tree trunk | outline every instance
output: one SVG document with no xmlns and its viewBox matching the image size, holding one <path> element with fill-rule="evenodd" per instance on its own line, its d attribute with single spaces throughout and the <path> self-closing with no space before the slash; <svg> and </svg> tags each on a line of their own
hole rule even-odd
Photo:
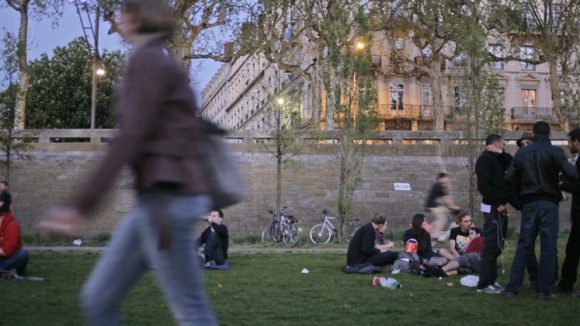
<svg viewBox="0 0 580 326">
<path fill-rule="evenodd" d="M 26 102 L 29 85 L 29 78 L 27 58 L 27 45 L 28 23 L 29 18 L 28 13 L 29 0 L 22 0 L 19 8 L 20 10 L 20 22 L 18 39 L 17 52 L 20 83 L 16 98 L 14 124 L 15 129 L 25 129 Z"/>
<path fill-rule="evenodd" d="M 433 61 L 433 67 L 431 75 L 432 82 L 433 106 L 433 112 L 434 130 L 439 131 L 443 131 L 444 129 L 445 109 L 444 111 L 442 96 L 442 79 L 441 70 L 442 58 Z"/>
<path fill-rule="evenodd" d="M 282 177 L 281 179 L 282 171 L 282 156 L 281 147 L 280 143 L 281 139 L 278 140 L 277 149 L 277 154 L 276 158 L 277 160 L 276 181 L 276 211 L 278 215 L 278 217 L 280 217 L 281 205 L 281 199 Z"/>
<path fill-rule="evenodd" d="M 193 40 L 184 36 L 180 31 L 176 31 L 169 46 L 169 50 L 173 53 L 176 58 L 181 61 L 187 72 L 189 72 L 191 68 L 191 59 L 187 58 L 192 55 L 192 50 Z"/>
<path fill-rule="evenodd" d="M 326 106 L 326 130 L 334 130 L 335 128 L 334 120 L 334 116 L 336 104 L 336 78 L 337 78 L 334 70 L 331 66 L 328 72 L 329 76 Z"/>
<path fill-rule="evenodd" d="M 552 110 L 556 115 L 559 121 L 561 128 L 566 132 L 568 132 L 570 128 L 569 123 L 569 117 L 564 114 L 561 109 L 561 98 L 559 82 L 559 78 L 557 68 L 557 63 L 556 59 L 552 59 L 548 61 L 549 69 L 549 78 L 548 76 L 550 86 L 552 105 Z"/>
</svg>

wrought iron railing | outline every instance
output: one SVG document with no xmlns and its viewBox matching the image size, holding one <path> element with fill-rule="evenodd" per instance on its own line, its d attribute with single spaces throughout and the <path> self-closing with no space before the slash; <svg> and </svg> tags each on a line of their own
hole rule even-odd
<svg viewBox="0 0 580 326">
<path fill-rule="evenodd" d="M 528 121 L 532 122 L 536 121 L 541 120 L 552 122 L 557 122 L 558 118 L 553 111 L 552 108 L 546 107 L 511 107 L 511 119 L 519 121 Z"/>
<path fill-rule="evenodd" d="M 380 118 L 389 119 L 399 118 L 406 119 L 421 119 L 425 120 L 433 118 L 433 105 L 428 105 L 406 104 L 392 103 L 394 104 L 377 104 L 376 109 Z"/>
</svg>

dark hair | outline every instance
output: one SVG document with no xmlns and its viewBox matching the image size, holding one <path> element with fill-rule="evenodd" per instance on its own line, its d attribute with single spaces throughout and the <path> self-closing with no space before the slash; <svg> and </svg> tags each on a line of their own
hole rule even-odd
<svg viewBox="0 0 580 326">
<path fill-rule="evenodd" d="M 372 217 L 371 222 L 378 225 L 385 224 L 386 222 L 386 217 L 383 216 L 378 213 L 377 213 Z"/>
<path fill-rule="evenodd" d="M 122 10 L 126 12 L 134 14 L 136 16 L 138 23 L 137 32 L 147 34 L 162 32 L 169 34 L 173 33 L 174 27 L 172 19 L 172 11 L 166 0 L 123 0 L 122 5 Z"/>
<path fill-rule="evenodd" d="M 422 226 L 422 225 L 426 218 L 423 214 L 418 213 L 413 216 L 413 218 L 411 224 L 411 232 L 414 238 L 418 240 L 427 238 L 428 234 L 428 233 Z"/>
<path fill-rule="evenodd" d="M 576 141 L 580 141 L 580 128 L 575 128 L 575 129 L 569 132 L 568 135 L 568 136 L 572 142 Z"/>
<path fill-rule="evenodd" d="M 224 217 L 224 215 L 222 211 L 218 209 L 214 210 L 214 211 L 218 212 L 219 217 L 222 218 Z"/>
<path fill-rule="evenodd" d="M 442 173 L 438 173 L 436 179 L 437 181 L 443 178 L 448 177 L 448 174 L 447 173 L 441 172 Z"/>
<path fill-rule="evenodd" d="M 480 228 L 476 227 L 471 227 L 470 230 L 475 230 L 473 231 L 477 234 L 482 234 L 482 230 Z"/>
<path fill-rule="evenodd" d="M 495 134 L 491 134 L 487 136 L 485 144 L 486 144 L 486 146 L 502 140 L 502 136 Z"/>
<path fill-rule="evenodd" d="M 471 215 L 469 211 L 464 210 L 460 212 L 458 216 L 458 221 L 461 222 L 464 217 L 469 216 Z"/>
<path fill-rule="evenodd" d="M 0 183 L 4 184 L 5 186 L 9 186 L 8 182 L 3 180 L 4 181 L 0 181 Z"/>
<path fill-rule="evenodd" d="M 550 126 L 547 122 L 543 121 L 537 121 L 533 126 L 533 132 L 535 136 L 542 136 L 546 137 L 550 136 Z"/>
</svg>

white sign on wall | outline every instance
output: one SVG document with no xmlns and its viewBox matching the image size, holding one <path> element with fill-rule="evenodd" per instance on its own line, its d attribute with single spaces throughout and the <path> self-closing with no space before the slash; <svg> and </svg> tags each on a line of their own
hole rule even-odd
<svg viewBox="0 0 580 326">
<path fill-rule="evenodd" d="M 394 183 L 394 190 L 397 191 L 411 191 L 411 187 L 409 183 Z"/>
</svg>

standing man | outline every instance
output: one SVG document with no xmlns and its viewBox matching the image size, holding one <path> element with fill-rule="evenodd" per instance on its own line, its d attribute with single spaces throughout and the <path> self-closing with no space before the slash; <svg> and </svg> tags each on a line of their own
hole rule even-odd
<svg viewBox="0 0 580 326">
<path fill-rule="evenodd" d="M 138 195 L 136 206 L 122 222 L 114 234 L 107 249 L 100 257 L 82 291 L 81 299 L 87 325 L 121 325 L 120 309 L 123 299 L 137 281 L 149 270 L 154 273 L 178 325 L 218 325 L 204 289 L 194 250 L 195 245 L 194 228 L 200 217 L 211 211 L 212 201 L 208 193 L 209 185 L 199 158 L 190 154 L 197 151 L 196 141 L 202 139 L 201 121 L 197 115 L 197 107 L 188 74 L 180 62 L 168 55 L 164 47 L 174 31 L 172 11 L 166 0 L 122 0 L 121 5 L 121 19 L 122 35 L 133 47 L 128 59 L 119 92 L 118 109 L 119 130 L 107 150 L 106 156 L 76 193 L 68 208 L 55 208 L 48 212 L 41 223 L 46 233 L 58 235 L 76 235 L 84 216 L 94 209 L 125 166 L 130 167 L 135 177 L 135 189 Z"/>
<path fill-rule="evenodd" d="M 8 191 L 8 182 L 6 181 L 1 181 L 0 184 L 0 214 L 9 213 L 11 213 L 11 209 L 12 199 L 10 194 Z"/>
<path fill-rule="evenodd" d="M 562 198 L 559 182 L 559 176 L 561 172 L 568 178 L 575 181 L 578 176 L 576 169 L 568 162 L 562 149 L 551 145 L 550 140 L 550 125 L 542 120 L 532 126 L 535 137 L 534 142 L 516 153 L 514 160 L 507 173 L 505 179 L 519 195 L 523 204 L 519 238 L 515 255 L 511 270 L 510 280 L 504 291 L 505 297 L 512 297 L 518 294 L 522 283 L 525 269 L 532 246 L 539 232 L 541 252 L 536 292 L 538 299 L 545 300 L 552 299 L 557 250 L 557 241 L 559 229 L 559 203 Z"/>
<path fill-rule="evenodd" d="M 224 265 L 228 258 L 229 237 L 227 228 L 223 223 L 223 213 L 220 209 L 212 212 L 207 216 L 207 221 L 209 225 L 201 234 L 197 241 L 198 247 L 205 245 L 204 252 L 204 262 L 206 266 L 220 265 Z"/>
<path fill-rule="evenodd" d="M 569 238 L 566 247 L 566 254 L 561 273 L 562 277 L 558 285 L 559 290 L 564 293 L 571 294 L 576 297 L 580 296 L 580 293 L 574 291 L 574 284 L 576 281 L 580 257 L 580 182 L 566 181 L 561 185 L 562 190 L 572 193 L 571 218 L 571 228 Z M 574 154 L 580 153 L 580 128 L 576 128 L 568 134 L 568 140 L 570 152 Z M 577 157 L 576 164 L 576 170 L 580 175 L 580 156 Z"/>
<path fill-rule="evenodd" d="M 438 241 L 445 242 L 449 235 L 447 229 L 449 222 L 449 208 L 455 211 L 460 210 L 460 206 L 456 205 L 449 193 L 449 181 L 448 174 L 444 173 L 439 173 L 436 178 L 436 182 L 432 187 L 426 200 L 425 207 L 427 211 L 431 212 L 434 218 L 434 228 L 433 235 Z"/>
<path fill-rule="evenodd" d="M 495 294 L 501 293 L 501 287 L 496 283 L 497 275 L 497 258 L 503 250 L 505 233 L 507 229 L 507 204 L 510 197 L 510 191 L 504 180 L 505 174 L 512 160 L 512 156 L 504 151 L 504 140 L 500 135 L 492 134 L 486 138 L 486 150 L 481 154 L 476 163 L 477 186 L 482 198 L 481 208 L 484 218 L 483 232 L 484 242 L 483 250 L 481 254 L 481 262 L 477 292 L 481 292 Z"/>
</svg>

